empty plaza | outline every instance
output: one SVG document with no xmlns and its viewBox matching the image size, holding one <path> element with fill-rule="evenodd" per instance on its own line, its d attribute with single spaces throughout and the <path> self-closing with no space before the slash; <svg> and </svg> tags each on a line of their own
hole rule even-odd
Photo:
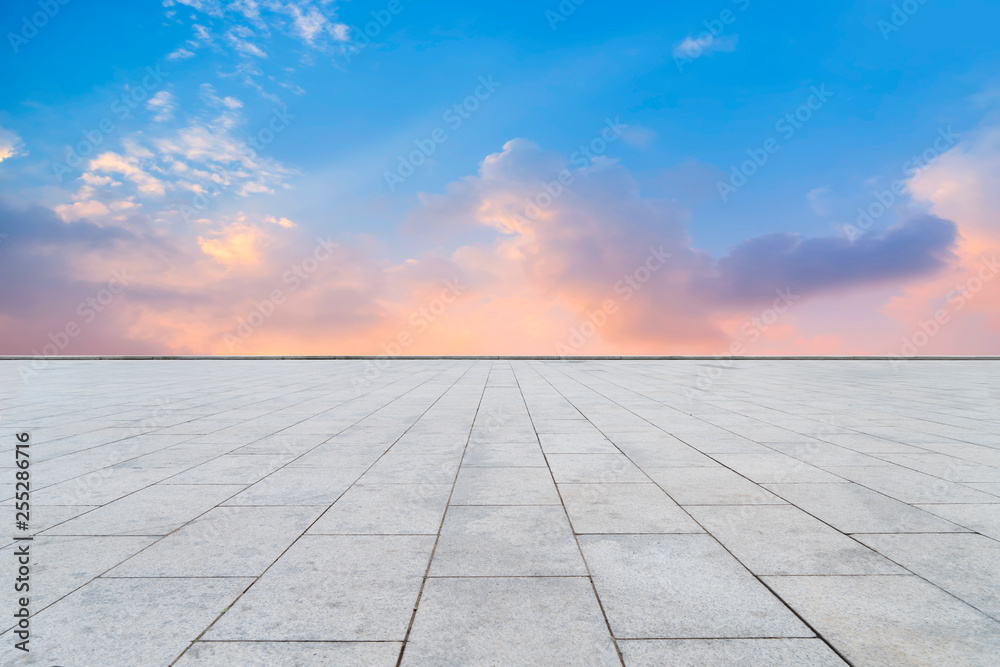
<svg viewBox="0 0 1000 667">
<path fill-rule="evenodd" d="M 1000 651 L 1000 362 L 984 360 L 592 360 L 402 358 L 373 360 L 0 360 L 4 533 L 4 631 L 0 663 L 35 665 L 628 665 L 997 665 Z M 30 471 L 30 517 L 18 531 L 15 512 L 17 471 Z M 29 651 L 16 650 L 19 598 L 27 597 Z M 18 552 L 30 551 L 30 591 L 17 594 Z"/>
</svg>

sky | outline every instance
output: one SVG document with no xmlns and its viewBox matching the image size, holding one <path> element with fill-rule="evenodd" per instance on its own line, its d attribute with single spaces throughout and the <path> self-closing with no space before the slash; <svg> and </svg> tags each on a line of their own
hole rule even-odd
<svg viewBox="0 0 1000 667">
<path fill-rule="evenodd" d="M 584 0 L 480 3 L 403 0 L 173 0 L 129 3 L 73 0 L 10 0 L 0 10 L 0 354 L 396 355 L 401 354 L 645 355 L 1000 355 L 1000 114 L 999 4 L 977 0 L 837 1 L 792 7 L 755 0 L 678 3 Z"/>
</svg>

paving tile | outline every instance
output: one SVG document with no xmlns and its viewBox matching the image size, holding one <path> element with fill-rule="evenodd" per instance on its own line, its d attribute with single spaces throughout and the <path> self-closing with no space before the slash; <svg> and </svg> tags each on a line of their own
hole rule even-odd
<svg viewBox="0 0 1000 667">
<path fill-rule="evenodd" d="M 863 467 L 847 467 L 827 468 L 832 472 L 852 481 L 907 503 L 1000 503 L 1000 499 L 985 493 L 936 477 L 915 471 L 894 466 L 873 468 Z"/>
<path fill-rule="evenodd" d="M 395 667 L 402 646 L 400 642 L 236 642 L 200 641 L 194 643 L 175 665 L 179 667 L 215 667 L 221 665 L 266 665 L 270 667 L 326 667 L 332 665 L 339 667 Z"/>
<path fill-rule="evenodd" d="M 490 442 L 470 444 L 462 460 L 462 466 L 491 467 L 546 467 L 546 462 L 543 453 L 537 442 L 515 443 L 505 443 Z"/>
<path fill-rule="evenodd" d="M 403 657 L 402 665 L 620 665 L 617 653 L 589 580 L 584 577 L 534 577 L 530 578 L 447 578 L 429 579 L 425 586 Z"/>
<path fill-rule="evenodd" d="M 548 468 L 536 468 L 468 467 L 464 466 L 460 469 L 451 500 L 451 505 L 560 505 L 560 499 Z"/>
<path fill-rule="evenodd" d="M 400 641 L 404 638 L 434 543 L 432 536 L 356 536 L 306 535 L 297 541 L 204 636 L 204 640 L 269 641 Z M 289 615 L 289 609 L 310 610 L 304 614 Z"/>
<path fill-rule="evenodd" d="M 143 469 L 113 468 L 109 467 L 32 492 L 32 504 L 45 505 L 102 505 L 123 497 L 165 479 L 177 471 L 169 469 Z"/>
<path fill-rule="evenodd" d="M 769 491 L 726 468 L 718 465 L 712 468 L 704 467 L 672 468 L 661 469 L 653 468 L 644 468 L 645 472 L 657 483 L 677 502 L 682 505 L 733 505 L 756 504 L 785 504 L 783 500 Z"/>
<path fill-rule="evenodd" d="M 936 505 L 916 505 L 921 509 L 929 513 L 945 519 L 951 523 L 982 534 L 1000 541 L 1000 512 L 995 504 L 938 504 Z"/>
<path fill-rule="evenodd" d="M 586 575 L 586 570 L 567 518 L 562 507 L 544 506 L 453 506 L 448 508 L 429 575 L 438 577 L 461 576 L 561 576 Z"/>
<path fill-rule="evenodd" d="M 620 452 L 615 445 L 600 433 L 596 432 L 589 434 L 555 433 L 540 433 L 538 436 L 542 450 L 547 454 L 560 454 L 583 453 L 593 454 L 597 453 L 616 454 Z"/>
<path fill-rule="evenodd" d="M 783 639 L 699 639 L 677 640 L 622 640 L 619 644 L 626 667 L 661 667 L 667 665 L 690 667 L 799 667 L 805 665 L 812 667 L 843 667 L 847 664 L 821 639 L 787 638 Z"/>
<path fill-rule="evenodd" d="M 713 457 L 723 464 L 758 484 L 773 483 L 798 483 L 843 482 L 842 478 L 790 456 L 772 451 L 768 453 L 740 454 L 717 454 Z"/>
<path fill-rule="evenodd" d="M 643 472 L 624 456 L 620 454 L 554 454 L 546 456 L 555 481 L 560 484 L 573 483 L 649 483 L 649 479 Z"/>
<path fill-rule="evenodd" d="M 831 466 L 884 466 L 889 464 L 883 458 L 889 454 L 879 458 L 853 451 L 847 448 L 819 441 L 809 442 L 777 443 L 768 442 L 763 444 L 773 449 L 818 467 L 825 468 Z"/>
<path fill-rule="evenodd" d="M 755 506 L 693 506 L 687 509 L 694 518 L 752 572 L 758 575 L 883 574 L 906 574 L 904 570 L 878 554 L 799 509 L 789 505 L 759 505 Z"/>
<path fill-rule="evenodd" d="M 767 484 L 765 488 L 839 530 L 846 533 L 936 532 L 965 531 L 961 526 L 940 519 L 922 510 L 853 483 L 836 484 Z"/>
<path fill-rule="evenodd" d="M 54 665 L 168 665 L 253 581 L 245 578 L 174 578 L 170 579 L 97 579 L 50 607 L 39 612 L 32 620 L 31 652 L 19 664 Z M 10 635 L 3 637 L 4 644 L 12 640 Z"/>
<path fill-rule="evenodd" d="M 226 505 L 328 505 L 334 502 L 365 472 L 365 468 L 313 468 L 309 470 L 289 466 L 274 472 L 226 501 Z"/>
<path fill-rule="evenodd" d="M 452 486 L 445 484 L 356 484 L 347 491 L 316 523 L 310 530 L 309 534 L 419 534 L 436 535 L 445 512 Z"/>
<path fill-rule="evenodd" d="M 389 452 L 375 463 L 365 474 L 362 479 L 364 483 L 444 484 L 453 484 L 462 455 L 431 455 L 397 454 Z"/>
<path fill-rule="evenodd" d="M 253 484 L 290 461 L 293 456 L 287 455 L 223 455 L 170 478 L 162 483 L 169 484 Z"/>
<path fill-rule="evenodd" d="M 879 666 L 914 665 L 942 665 L 987 666 L 996 664 L 996 656 L 1000 654 L 1000 624 L 933 585 L 914 576 L 824 576 L 820 577 L 766 577 L 765 582 L 850 661 L 856 664 Z"/>
<path fill-rule="evenodd" d="M 859 535 L 859 540 L 918 575 L 935 584 L 995 619 L 1000 620 L 1000 542 L 980 535 L 972 534 L 954 533 L 950 534 L 913 534 Z"/>
<path fill-rule="evenodd" d="M 340 444 L 325 443 L 306 453 L 288 464 L 289 467 L 322 468 L 354 468 L 358 467 L 367 468 L 376 462 L 387 450 L 387 446 L 381 445 L 363 445 L 351 447 Z"/>
<path fill-rule="evenodd" d="M 592 533 L 687 533 L 704 532 L 695 522 L 655 484 L 564 484 L 560 486 L 560 492 L 574 530 L 577 534 Z"/>
<path fill-rule="evenodd" d="M 709 535 L 580 535 L 580 544 L 614 635 L 619 638 L 811 637 L 813 633 Z"/>
<path fill-rule="evenodd" d="M 208 512 L 107 573 L 106 577 L 257 577 L 318 517 L 325 507 L 218 507 Z"/>
<path fill-rule="evenodd" d="M 151 545 L 156 537 L 111 536 L 40 536 L 30 544 L 31 562 L 30 600 L 35 613 Z M 16 562 L 15 552 L 19 545 L 12 545 L 0 550 L 0 558 L 12 564 Z M 4 590 L 5 609 L 15 609 L 14 602 L 18 597 L 12 585 Z"/>
<path fill-rule="evenodd" d="M 151 486 L 45 531 L 45 535 L 166 535 L 241 490 L 242 486 L 222 485 L 156 485 Z"/>
</svg>

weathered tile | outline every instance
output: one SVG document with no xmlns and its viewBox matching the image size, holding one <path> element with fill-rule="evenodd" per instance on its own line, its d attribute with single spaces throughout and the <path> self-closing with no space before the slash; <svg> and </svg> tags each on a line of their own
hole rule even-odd
<svg viewBox="0 0 1000 667">
<path fill-rule="evenodd" d="M 43 535 L 165 535 L 185 524 L 241 490 L 242 486 L 222 485 L 154 485 L 101 507 L 48 530 Z"/>
<path fill-rule="evenodd" d="M 995 619 L 1000 621 L 1000 542 L 981 535 L 962 533 L 946 534 L 911 534 L 859 535 L 858 539 L 909 570 L 935 584 Z"/>
<path fill-rule="evenodd" d="M 426 583 L 403 656 L 402 665 L 593 665 L 620 665 L 617 653 L 590 583 L 585 577 L 567 577 L 495 578 L 476 577 L 472 578 L 431 578 Z"/>
<path fill-rule="evenodd" d="M 331 505 L 365 472 L 365 468 L 319 468 L 305 469 L 288 466 L 274 472 L 226 501 L 225 505 Z"/>
<path fill-rule="evenodd" d="M 614 635 L 618 638 L 809 637 L 814 634 L 709 535 L 580 535 L 580 544 Z"/>
<path fill-rule="evenodd" d="M 339 667 L 395 667 L 402 646 L 402 642 L 268 642 L 254 641 L 240 642 L 218 641 L 200 641 L 194 643 L 175 664 L 179 667 L 215 667 L 221 665 L 266 665 L 270 667 L 326 667 L 333 664 Z"/>
<path fill-rule="evenodd" d="M 451 500 L 451 505 L 560 505 L 560 499 L 548 468 L 520 467 L 468 467 L 463 465 L 459 472 Z"/>
<path fill-rule="evenodd" d="M 310 530 L 310 534 L 437 534 L 447 505 L 451 486 L 444 484 L 356 484 L 345 493 L 316 523 Z"/>
<path fill-rule="evenodd" d="M 645 469 L 646 473 L 657 483 L 677 502 L 682 505 L 733 505 L 756 504 L 784 504 L 785 501 L 758 485 L 722 466 L 718 465 L 712 468 L 704 467 L 670 468 L 663 469 L 651 468 Z"/>
<path fill-rule="evenodd" d="M 173 578 L 169 579 L 97 579 L 32 618 L 31 651 L 25 664 L 54 665 L 164 665 L 169 664 L 252 583 L 253 579 L 235 578 Z M 3 636 L 5 643 L 12 639 L 8 636 Z"/>
<path fill-rule="evenodd" d="M 675 640 L 622 640 L 619 644 L 626 667 L 661 667 L 667 665 L 691 667 L 799 667 L 805 665 L 812 667 L 843 667 L 847 664 L 820 639 L 796 638 L 777 639 L 697 639 Z"/>
<path fill-rule="evenodd" d="M 577 534 L 592 533 L 687 533 L 704 532 L 695 522 L 654 483 L 642 484 L 564 484 L 560 486 L 560 492 L 574 530 Z"/>
<path fill-rule="evenodd" d="M 960 526 L 944 521 L 921 510 L 861 486 L 851 483 L 835 484 L 774 484 L 764 485 L 767 489 L 844 533 L 933 532 L 964 531 Z"/>
<path fill-rule="evenodd" d="M 992 666 L 1000 652 L 1000 624 L 933 585 L 914 576 L 821 576 L 817 577 L 765 577 L 767 584 L 849 660 L 857 664 L 889 667 L 899 665 L 937 665 Z"/>
<path fill-rule="evenodd" d="M 688 509 L 694 518 L 753 573 L 759 575 L 779 574 L 788 575 L 852 574 L 905 574 L 904 570 L 878 554 L 818 520 L 796 507 L 789 505 L 758 505 L 754 506 L 693 506 Z"/>
<path fill-rule="evenodd" d="M 151 547 L 105 574 L 108 577 L 257 577 L 319 516 L 325 507 L 280 507 L 217 507 L 159 541 Z"/>
<path fill-rule="evenodd" d="M 586 571 L 570 526 L 562 507 L 548 506 L 453 506 L 448 509 L 430 570 L 430 576 L 556 576 L 585 575 Z"/>
<path fill-rule="evenodd" d="M 354 536 L 306 535 L 297 541 L 204 636 L 204 640 L 271 641 L 400 641 L 404 638 L 435 539 L 430 536 Z M 289 609 L 309 610 L 289 618 Z"/>
<path fill-rule="evenodd" d="M 546 456 L 555 481 L 560 484 L 569 483 L 649 483 L 649 479 L 644 473 L 623 455 L 619 454 L 553 454 Z"/>
</svg>

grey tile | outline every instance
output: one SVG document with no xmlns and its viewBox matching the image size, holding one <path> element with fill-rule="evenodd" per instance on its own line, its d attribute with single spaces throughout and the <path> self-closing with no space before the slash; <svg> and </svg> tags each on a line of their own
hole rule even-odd
<svg viewBox="0 0 1000 667">
<path fill-rule="evenodd" d="M 151 547 L 107 573 L 106 577 L 257 577 L 319 516 L 325 507 L 217 507 L 164 538 Z"/>
<path fill-rule="evenodd" d="M 223 455 L 177 475 L 165 481 L 164 484 L 252 484 L 289 462 L 292 457 L 288 455 L 278 455 L 263 454 L 259 455 Z"/>
<path fill-rule="evenodd" d="M 704 532 L 695 522 L 654 483 L 642 484 L 564 484 L 560 486 L 560 492 L 574 530 L 577 534 L 586 533 L 687 533 Z"/>
<path fill-rule="evenodd" d="M 814 634 L 709 535 L 597 535 L 579 537 L 580 544 L 614 635 L 620 638 L 810 637 Z"/>
<path fill-rule="evenodd" d="M 620 451 L 606 438 L 598 432 L 586 434 L 558 433 L 542 433 L 538 434 L 540 445 L 545 454 L 596 453 L 616 454 Z"/>
<path fill-rule="evenodd" d="M 35 613 L 107 571 L 155 542 L 156 537 L 112 536 L 41 536 L 27 544 L 31 556 L 30 597 L 32 612 Z M 0 549 L 0 557 L 13 564 L 17 562 L 15 553 L 25 542 Z M 9 603 L 5 608 L 15 609 L 14 601 L 19 597 L 13 585 L 4 588 L 4 600 Z"/>
<path fill-rule="evenodd" d="M 944 521 L 921 510 L 861 486 L 851 483 L 836 484 L 783 484 L 765 485 L 767 489 L 841 531 L 847 533 L 933 532 L 964 531 L 960 526 Z"/>
<path fill-rule="evenodd" d="M 894 466 L 872 468 L 843 467 L 829 468 L 830 471 L 852 481 L 907 503 L 1000 503 L 1000 498 L 936 477 L 915 471 Z"/>
<path fill-rule="evenodd" d="M 357 484 L 348 490 L 317 522 L 310 530 L 310 534 L 429 534 L 436 535 L 441 524 L 452 486 L 444 484 Z"/>
<path fill-rule="evenodd" d="M 32 504 L 45 505 L 103 505 L 128 495 L 166 478 L 175 473 L 173 469 L 147 469 L 115 468 L 109 467 L 32 492 Z"/>
<path fill-rule="evenodd" d="M 586 571 L 568 521 L 562 507 L 551 506 L 452 506 L 447 512 L 430 570 L 430 576 L 556 576 L 585 575 Z"/>
<path fill-rule="evenodd" d="M 935 584 L 995 619 L 1000 621 L 1000 542 L 980 535 L 972 534 L 954 533 L 950 534 L 912 534 L 860 535 L 859 540 L 920 576 Z"/>
<path fill-rule="evenodd" d="M 620 665 L 617 653 L 590 583 L 585 577 L 529 578 L 451 578 L 429 579 L 425 586 L 402 661 L 406 665 Z"/>
<path fill-rule="evenodd" d="M 56 665 L 169 665 L 253 580 L 240 578 L 175 578 L 171 579 L 97 579 L 33 617 L 30 655 L 24 664 Z"/>
<path fill-rule="evenodd" d="M 688 509 L 696 520 L 750 570 L 757 575 L 779 574 L 786 575 L 851 574 L 906 574 L 904 570 L 883 557 L 797 508 L 789 505 L 760 505 L 756 506 L 693 506 Z"/>
<path fill-rule="evenodd" d="M 637 467 L 622 454 L 554 454 L 546 456 L 555 481 L 560 484 L 571 483 L 649 483 L 649 478 Z"/>
<path fill-rule="evenodd" d="M 429 536 L 353 536 L 307 535 L 296 542 L 204 636 L 204 640 L 327 641 L 400 641 L 404 638 L 435 539 Z M 289 609 L 310 610 L 303 614 L 295 614 L 294 622 L 289 622 Z"/>
<path fill-rule="evenodd" d="M 798 667 L 805 665 L 812 667 L 843 667 L 847 664 L 820 639 L 794 638 L 778 639 L 698 639 L 676 640 L 624 640 L 619 642 L 626 667 L 659 667 L 667 665 L 690 667 Z"/>
<path fill-rule="evenodd" d="M 365 468 L 319 468 L 305 469 L 288 466 L 277 471 L 262 479 L 227 501 L 225 505 L 329 505 L 336 501 L 364 472 Z"/>
<path fill-rule="evenodd" d="M 545 467 L 546 463 L 542 451 L 537 442 L 517 443 L 505 443 L 490 442 L 486 443 L 470 444 L 462 461 L 462 466 L 495 467 L 526 466 Z"/>
<path fill-rule="evenodd" d="M 453 484 L 461 458 L 460 453 L 455 455 L 446 455 L 396 454 L 390 451 L 373 465 L 361 479 L 365 483 L 447 484 Z"/>
<path fill-rule="evenodd" d="M 44 535 L 164 535 L 169 533 L 213 507 L 240 490 L 241 486 L 175 485 L 154 485 L 45 531 Z"/>
<path fill-rule="evenodd" d="M 801 483 L 842 482 L 842 479 L 824 470 L 787 455 L 772 451 L 768 453 L 740 454 L 717 454 L 713 456 L 723 464 L 740 474 L 759 484 L 772 483 Z"/>
<path fill-rule="evenodd" d="M 949 521 L 953 525 L 958 525 L 1000 541 L 1000 508 L 993 504 L 938 504 L 936 505 L 917 505 L 920 509 Z"/>
<path fill-rule="evenodd" d="M 1000 654 L 1000 624 L 936 587 L 914 576 L 827 576 L 821 577 L 766 577 L 765 581 L 808 622 L 849 660 L 857 664 L 878 666 L 915 665 L 940 665 L 987 666 L 996 664 L 996 656 Z"/>
<path fill-rule="evenodd" d="M 681 505 L 732 505 L 755 504 L 784 504 L 785 501 L 758 485 L 722 466 L 717 465 L 711 468 L 705 467 L 671 468 L 663 469 L 648 468 L 644 471 Z"/>
<path fill-rule="evenodd" d="M 194 667 L 198 666 L 215 667 L 221 665 L 266 665 L 270 667 L 326 667 L 334 664 L 338 667 L 395 667 L 402 646 L 401 642 L 241 642 L 198 641 L 194 643 L 175 664 L 179 667 Z"/>
<path fill-rule="evenodd" d="M 560 505 L 560 499 L 548 468 L 520 467 L 507 468 L 499 467 L 467 467 L 463 465 L 459 472 L 451 501 L 451 505 Z"/>
</svg>

